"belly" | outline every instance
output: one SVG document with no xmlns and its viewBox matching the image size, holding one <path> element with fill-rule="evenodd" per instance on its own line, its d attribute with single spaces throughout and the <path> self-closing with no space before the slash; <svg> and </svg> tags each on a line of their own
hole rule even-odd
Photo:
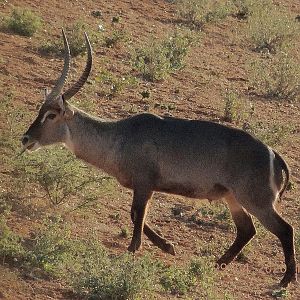
<svg viewBox="0 0 300 300">
<path fill-rule="evenodd" d="M 222 198 L 226 196 L 229 192 L 227 188 L 222 185 L 217 183 L 210 187 L 204 188 L 198 187 L 200 186 L 195 186 L 188 184 L 173 183 L 169 183 L 157 187 L 155 190 L 159 192 L 163 192 L 178 195 L 185 196 L 191 198 L 204 199 L 213 200 L 217 200 Z"/>
</svg>

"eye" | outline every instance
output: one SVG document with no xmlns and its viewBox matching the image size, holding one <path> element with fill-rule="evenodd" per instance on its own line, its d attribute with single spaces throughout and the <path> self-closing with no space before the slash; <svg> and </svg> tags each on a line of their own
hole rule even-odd
<svg viewBox="0 0 300 300">
<path fill-rule="evenodd" d="M 57 114 L 51 113 L 47 115 L 47 119 L 49 119 L 53 120 L 56 116 L 56 115 Z"/>
</svg>

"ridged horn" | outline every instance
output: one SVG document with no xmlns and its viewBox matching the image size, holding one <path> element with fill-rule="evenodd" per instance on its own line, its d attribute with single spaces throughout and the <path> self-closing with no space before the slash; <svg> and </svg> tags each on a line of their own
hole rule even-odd
<svg viewBox="0 0 300 300">
<path fill-rule="evenodd" d="M 64 100 L 67 100 L 74 96 L 82 87 L 84 85 L 88 78 L 91 71 L 93 58 L 92 57 L 92 48 L 87 34 L 85 31 L 85 38 L 87 50 L 88 57 L 87 58 L 86 66 L 81 76 L 76 83 L 65 92 L 62 97 L 63 97 Z"/>
<path fill-rule="evenodd" d="M 62 29 L 62 33 L 63 37 L 65 52 L 64 61 L 64 65 L 62 73 L 51 92 L 47 95 L 47 101 L 51 101 L 55 99 L 61 92 L 68 76 L 70 65 L 70 50 L 69 46 L 64 29 Z"/>
</svg>

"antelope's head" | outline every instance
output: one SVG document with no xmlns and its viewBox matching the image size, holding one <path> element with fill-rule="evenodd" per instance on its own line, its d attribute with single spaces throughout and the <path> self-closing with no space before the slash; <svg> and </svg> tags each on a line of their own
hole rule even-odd
<svg viewBox="0 0 300 300">
<path fill-rule="evenodd" d="M 51 92 L 48 93 L 45 89 L 44 102 L 40 109 L 36 118 L 23 136 L 21 140 L 23 147 L 22 153 L 26 150 L 34 151 L 43 146 L 61 142 L 64 142 L 69 132 L 68 131 L 67 120 L 73 117 L 74 112 L 67 102 L 67 100 L 74 96 L 82 87 L 86 81 L 90 73 L 92 65 L 92 49 L 87 35 L 85 32 L 85 37 L 88 54 L 86 66 L 81 76 L 77 82 L 65 92 L 61 93 L 68 76 L 70 65 L 70 51 L 68 42 L 64 30 L 62 30 L 65 50 L 64 65 L 62 73 Z"/>
</svg>

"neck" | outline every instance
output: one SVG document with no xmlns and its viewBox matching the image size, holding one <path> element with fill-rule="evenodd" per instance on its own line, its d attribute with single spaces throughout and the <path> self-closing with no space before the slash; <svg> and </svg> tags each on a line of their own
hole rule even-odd
<svg viewBox="0 0 300 300">
<path fill-rule="evenodd" d="M 115 140 L 115 122 L 106 121 L 89 115 L 77 109 L 72 107 L 74 110 L 74 114 L 71 119 L 67 120 L 67 132 L 65 142 L 66 147 L 70 149 L 78 158 L 99 168 L 111 175 L 115 175 L 117 171 L 115 152 L 116 143 Z"/>
</svg>

